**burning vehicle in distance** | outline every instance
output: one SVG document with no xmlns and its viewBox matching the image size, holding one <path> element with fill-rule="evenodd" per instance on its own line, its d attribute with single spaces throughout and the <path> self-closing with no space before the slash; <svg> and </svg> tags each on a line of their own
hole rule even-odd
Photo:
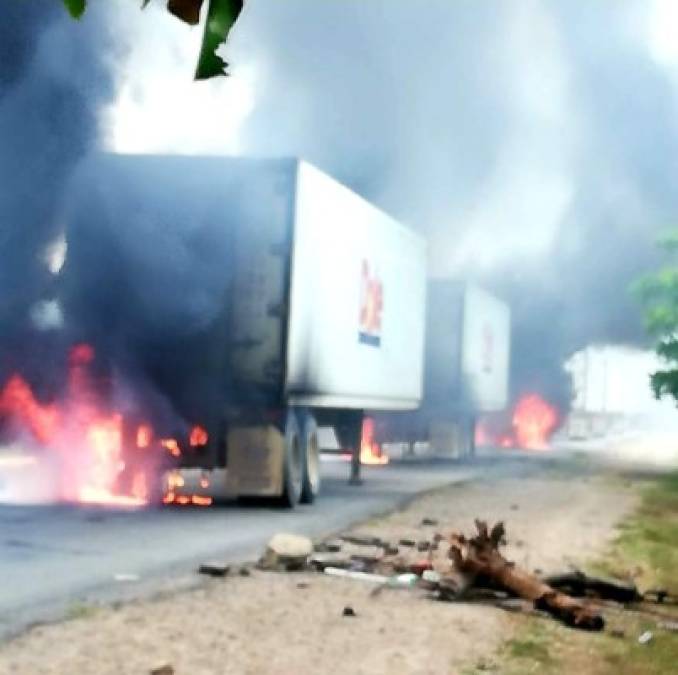
<svg viewBox="0 0 678 675">
<path fill-rule="evenodd" d="M 156 492 L 149 486 L 157 473 L 167 476 L 161 491 L 164 502 L 203 503 L 208 492 L 220 497 L 264 496 L 281 498 L 287 505 L 313 501 L 320 488 L 318 425 L 333 425 L 349 447 L 359 438 L 363 410 L 413 410 L 421 402 L 426 298 L 426 251 L 423 239 L 311 165 L 299 160 L 102 155 L 88 159 L 76 174 L 67 199 L 67 257 L 58 283 L 66 328 L 73 343 L 89 345 L 98 370 L 106 373 L 108 404 L 118 422 L 119 466 L 111 491 L 150 499 Z"/>
</svg>

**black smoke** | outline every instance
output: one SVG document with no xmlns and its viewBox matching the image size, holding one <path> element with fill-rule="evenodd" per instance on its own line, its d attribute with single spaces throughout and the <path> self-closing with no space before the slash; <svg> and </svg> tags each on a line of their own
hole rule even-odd
<svg viewBox="0 0 678 675">
<path fill-rule="evenodd" d="M 647 31 L 651 4 L 630 0 L 616 3 L 526 2 L 520 0 L 489 3 L 430 1 L 418 3 L 348 0 L 270 2 L 251 0 L 232 40 L 230 58 L 258 65 L 256 106 L 243 131 L 244 147 L 262 153 L 302 154 L 429 238 L 434 275 L 474 278 L 512 304 L 514 336 L 512 384 L 515 396 L 534 388 L 564 406 L 569 399 L 569 380 L 560 366 L 568 356 L 588 343 L 605 342 L 645 344 L 639 309 L 627 291 L 632 279 L 656 264 L 654 238 L 673 220 L 678 206 L 675 78 L 652 58 Z"/>
<path fill-rule="evenodd" d="M 92 3 L 85 17 L 79 22 L 71 20 L 60 2 L 53 0 L 34 0 L 3 2 L 0 26 L 0 383 L 11 371 L 20 370 L 39 387 L 59 380 L 53 367 L 60 359 L 61 349 L 59 332 L 41 330 L 36 325 L 33 311 L 36 304 L 52 295 L 54 279 L 44 260 L 48 247 L 57 238 L 63 226 L 58 217 L 59 203 L 70 172 L 81 156 L 95 146 L 99 137 L 99 108 L 113 95 L 110 62 L 111 46 L 103 4 Z"/>
</svg>

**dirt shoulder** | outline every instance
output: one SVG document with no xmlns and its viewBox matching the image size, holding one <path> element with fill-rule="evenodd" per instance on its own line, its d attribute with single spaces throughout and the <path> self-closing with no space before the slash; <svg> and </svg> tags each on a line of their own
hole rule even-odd
<svg viewBox="0 0 678 675">
<path fill-rule="evenodd" d="M 199 589 L 149 601 L 133 603 L 114 608 L 74 607 L 75 619 L 54 625 L 37 627 L 0 647 L 0 673 L 42 674 L 138 674 L 170 663 L 176 674 L 254 673 L 296 674 L 462 673 L 498 667 L 507 645 L 521 629 L 520 619 L 493 608 L 435 602 L 409 590 L 387 590 L 373 597 L 370 585 L 311 573 L 271 573 L 255 571 L 248 577 L 233 576 L 209 582 Z M 505 477 L 450 487 L 422 496 L 404 510 L 361 524 L 356 531 L 396 540 L 430 535 L 432 526 L 421 526 L 424 517 L 440 522 L 437 529 L 471 531 L 474 518 L 506 521 L 508 536 L 507 557 L 528 569 L 547 571 L 564 570 L 569 562 L 580 564 L 605 553 L 615 535 L 615 526 L 632 512 L 639 502 L 632 482 L 585 475 L 569 465 L 524 478 Z M 354 617 L 341 616 L 348 605 L 356 612 Z"/>
<path fill-rule="evenodd" d="M 496 671 L 508 675 L 521 675 L 527 672 L 554 673 L 585 673 L 593 675 L 661 675 L 678 672 L 678 605 L 670 601 L 663 604 L 640 604 L 633 609 L 608 606 L 606 613 L 606 631 L 598 634 L 588 634 L 570 630 L 557 623 L 515 617 L 515 634 L 500 648 L 494 663 Z M 603 554 L 590 561 L 590 567 L 608 576 L 633 579 L 641 591 L 652 589 L 666 589 L 675 597 L 678 587 L 678 474 L 629 477 L 640 494 L 639 506 L 619 526 L 618 535 Z"/>
</svg>

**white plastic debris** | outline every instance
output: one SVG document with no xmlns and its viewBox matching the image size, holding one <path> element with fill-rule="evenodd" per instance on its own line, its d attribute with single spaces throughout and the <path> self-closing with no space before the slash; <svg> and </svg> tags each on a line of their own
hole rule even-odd
<svg viewBox="0 0 678 675">
<path fill-rule="evenodd" d="M 439 583 L 441 579 L 441 575 L 434 570 L 424 570 L 422 576 L 422 580 L 432 583 Z"/>
<path fill-rule="evenodd" d="M 349 570 L 333 567 L 325 567 L 324 573 L 332 576 L 348 578 L 362 581 L 370 583 L 385 584 L 389 581 L 389 577 L 382 575 L 368 573 Z"/>
<path fill-rule="evenodd" d="M 405 588 L 414 586 L 419 580 L 418 574 L 410 573 L 406 573 L 395 576 L 389 577 L 387 581 L 387 585 L 391 587 Z"/>
<path fill-rule="evenodd" d="M 117 582 L 134 582 L 139 581 L 140 577 L 136 574 L 126 573 L 118 573 L 114 575 L 114 580 Z"/>
<path fill-rule="evenodd" d="M 644 645 L 649 643 L 653 638 L 653 633 L 650 631 L 646 631 L 640 635 L 638 639 L 638 643 Z"/>
</svg>

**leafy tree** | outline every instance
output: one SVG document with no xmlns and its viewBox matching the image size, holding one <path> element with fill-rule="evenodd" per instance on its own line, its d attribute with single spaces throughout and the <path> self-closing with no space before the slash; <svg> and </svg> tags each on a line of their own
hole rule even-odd
<svg viewBox="0 0 678 675">
<path fill-rule="evenodd" d="M 205 20 L 203 39 L 195 75 L 195 79 L 207 79 L 221 75 L 226 75 L 226 69 L 228 65 L 216 52 L 220 45 L 225 42 L 230 31 L 237 20 L 243 8 L 243 0 L 209 0 Z M 181 20 L 191 25 L 197 25 L 200 20 L 200 13 L 204 0 L 168 0 L 167 5 L 168 11 Z M 63 0 L 65 7 L 73 18 L 78 19 L 83 15 L 86 9 L 87 0 Z M 142 0 L 141 5 L 142 9 L 148 5 L 151 0 Z"/>
<path fill-rule="evenodd" d="M 666 256 L 667 261 L 664 266 L 654 273 L 646 275 L 634 284 L 633 291 L 644 306 L 644 318 L 647 331 L 656 341 L 656 352 L 661 357 L 665 367 L 651 375 L 650 381 L 653 392 L 658 399 L 670 395 L 678 404 L 678 230 L 673 230 L 660 238 L 658 244 Z"/>
</svg>

